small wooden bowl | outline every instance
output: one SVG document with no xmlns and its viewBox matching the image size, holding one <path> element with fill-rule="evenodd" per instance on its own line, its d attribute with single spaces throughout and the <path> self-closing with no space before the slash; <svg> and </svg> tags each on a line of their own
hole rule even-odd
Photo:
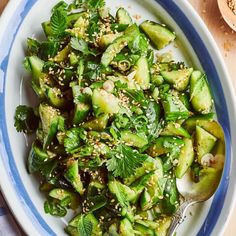
<svg viewBox="0 0 236 236">
<path fill-rule="evenodd" d="M 228 6 L 227 1 L 228 0 L 218 0 L 218 4 L 220 12 L 221 12 L 222 16 L 228 25 L 235 31 L 236 31 L 236 16 Z"/>
</svg>

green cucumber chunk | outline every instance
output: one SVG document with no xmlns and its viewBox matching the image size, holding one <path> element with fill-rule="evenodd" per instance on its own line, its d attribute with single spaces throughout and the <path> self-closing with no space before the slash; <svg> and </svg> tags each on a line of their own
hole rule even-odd
<svg viewBox="0 0 236 236">
<path fill-rule="evenodd" d="M 75 104 L 74 112 L 73 123 L 75 124 L 79 124 L 86 119 L 86 118 L 89 113 L 90 109 L 90 105 L 80 102 L 76 103 L 78 104 Z"/>
<path fill-rule="evenodd" d="M 196 126 L 196 145 L 198 160 L 199 163 L 201 163 L 201 158 L 206 154 L 211 153 L 212 150 L 217 140 L 217 138 L 202 128 L 198 126 Z"/>
<path fill-rule="evenodd" d="M 164 109 L 165 115 L 165 119 L 168 121 L 174 121 L 182 119 L 186 119 L 188 118 L 190 114 L 188 110 L 181 101 L 178 96 L 176 96 L 170 93 L 168 93 L 163 96 L 162 95 L 161 101 Z"/>
<path fill-rule="evenodd" d="M 121 8 L 118 9 L 116 15 L 116 19 L 118 24 L 126 24 L 131 25 L 133 23 L 132 20 L 132 19 L 129 14 L 125 9 L 121 7 Z"/>
<path fill-rule="evenodd" d="M 213 135 L 214 136 L 218 139 L 221 139 L 219 140 L 224 141 L 224 132 L 221 126 L 217 121 L 213 120 L 197 120 L 196 125 L 202 128 Z"/>
<path fill-rule="evenodd" d="M 111 34 L 102 35 L 100 38 L 98 43 L 101 48 L 106 48 L 115 40 L 123 35 L 123 33 L 119 33 L 113 34 L 115 33 L 109 33 Z"/>
<path fill-rule="evenodd" d="M 64 129 L 64 119 L 60 114 L 59 110 L 56 109 L 44 103 L 41 103 L 39 107 L 39 115 L 42 122 L 42 126 L 44 135 L 44 145 L 43 143 L 44 148 L 51 144 L 58 131 L 63 131 Z"/>
<path fill-rule="evenodd" d="M 167 137 L 160 137 L 156 140 L 155 144 L 148 149 L 147 152 L 150 156 L 155 157 L 165 154 L 169 153 L 171 150 L 171 146 L 182 146 L 184 143 L 185 142 L 181 139 L 174 137 L 169 136 L 171 137 L 165 136 Z"/>
<path fill-rule="evenodd" d="M 38 171 L 41 170 L 42 165 L 43 165 L 49 160 L 49 156 L 47 152 L 40 147 L 36 142 L 34 142 L 31 147 L 31 149 L 28 158 L 27 162 L 27 166 L 29 173 L 33 173 Z"/>
<path fill-rule="evenodd" d="M 190 77 L 193 71 L 193 68 L 187 68 L 185 69 L 180 70 L 166 71 L 161 71 L 161 74 L 165 81 L 168 83 L 172 84 L 175 89 L 179 91 L 185 91 L 189 85 Z"/>
<path fill-rule="evenodd" d="M 148 144 L 148 140 L 144 137 L 141 136 L 137 134 L 135 134 L 129 131 L 123 131 L 121 132 L 121 136 L 120 140 L 124 142 L 129 146 L 133 146 L 136 147 L 141 148 L 146 145 Z"/>
<path fill-rule="evenodd" d="M 137 62 L 136 65 L 136 75 L 135 73 L 134 79 L 140 86 L 143 90 L 147 90 L 150 86 L 150 72 L 147 58 L 146 58 L 142 56 Z"/>
<path fill-rule="evenodd" d="M 129 185 L 136 181 L 136 179 L 139 183 L 141 180 L 139 181 L 137 180 L 141 177 L 147 174 L 147 172 L 149 173 L 158 169 L 162 170 L 162 163 L 160 159 L 159 158 L 155 158 L 149 157 L 144 161 L 143 165 L 135 170 L 134 174 L 126 178 L 124 178 L 124 183 L 127 185 Z M 136 186 L 136 185 L 137 184 L 133 185 Z"/>
<path fill-rule="evenodd" d="M 130 26 L 125 30 L 124 35 L 120 36 L 109 45 L 106 50 L 103 54 L 101 60 L 101 64 L 106 67 L 110 64 L 116 55 L 121 52 L 123 48 L 124 48 L 137 37 L 140 33 L 138 28 L 137 25 L 134 24 Z"/>
<path fill-rule="evenodd" d="M 150 39 L 154 46 L 159 50 L 165 47 L 175 40 L 176 36 L 174 32 L 171 31 L 166 27 L 158 23 L 157 23 L 150 21 L 146 20 L 148 21 L 144 21 L 140 26 L 140 27 L 144 32 Z"/>
<path fill-rule="evenodd" d="M 210 89 L 207 82 L 206 78 L 205 74 L 204 76 L 200 71 L 194 71 L 191 76 L 190 83 L 190 97 L 191 103 L 195 111 L 200 112 L 198 113 L 205 114 L 210 113 L 213 105 L 213 101 Z"/>
<path fill-rule="evenodd" d="M 184 145 L 181 149 L 178 161 L 178 164 L 175 170 L 175 173 L 176 177 L 181 179 L 187 171 L 192 164 L 194 160 L 194 154 L 193 143 L 191 139 L 189 139 L 185 138 L 184 140 L 183 138 L 184 144 Z"/>
<path fill-rule="evenodd" d="M 114 114 L 119 112 L 120 108 L 119 103 L 119 99 L 112 94 L 103 89 L 95 89 L 93 92 L 92 98 L 92 102 L 93 108 L 95 112 L 96 116 L 98 116 L 101 114 Z"/>
<path fill-rule="evenodd" d="M 215 114 L 213 113 L 208 113 L 210 114 L 202 115 L 195 115 L 191 117 L 190 117 L 183 123 L 183 127 L 191 134 L 194 132 L 195 132 L 196 127 L 197 123 L 197 122 L 202 121 L 207 121 L 207 122 L 212 120 L 214 118 Z"/>
<path fill-rule="evenodd" d="M 135 235 L 132 224 L 131 223 L 127 218 L 125 218 L 121 220 L 120 223 L 120 230 L 119 228 L 120 234 L 118 235 L 125 236 L 135 236 Z"/>
<path fill-rule="evenodd" d="M 29 62 L 32 73 L 33 80 L 36 85 L 39 85 L 39 80 L 42 75 L 43 65 L 44 65 L 44 61 L 42 61 L 39 57 L 35 56 L 32 56 L 28 58 L 28 62 Z"/>
<path fill-rule="evenodd" d="M 186 130 L 178 123 L 172 122 L 171 122 L 167 123 L 167 124 L 163 130 L 160 134 L 162 136 L 179 136 L 183 137 L 190 138 L 190 135 L 187 130 Z"/>
<path fill-rule="evenodd" d="M 109 119 L 109 115 L 107 114 L 103 114 L 98 117 L 88 121 L 82 124 L 81 127 L 87 130 L 99 131 L 103 131 L 107 126 L 107 124 Z"/>
<path fill-rule="evenodd" d="M 77 192 L 81 195 L 83 195 L 84 191 L 83 184 L 80 177 L 79 171 L 78 160 L 69 160 L 67 164 L 67 169 L 65 175 L 64 173 L 65 178 L 69 181 Z"/>
</svg>

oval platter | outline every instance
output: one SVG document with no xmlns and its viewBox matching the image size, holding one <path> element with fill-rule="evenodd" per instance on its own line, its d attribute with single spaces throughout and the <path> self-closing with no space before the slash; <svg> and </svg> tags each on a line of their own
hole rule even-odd
<svg viewBox="0 0 236 236">
<path fill-rule="evenodd" d="M 64 235 L 63 227 L 68 223 L 66 218 L 60 219 L 46 215 L 43 210 L 44 197 L 38 189 L 38 183 L 36 179 L 28 174 L 25 165 L 25 157 L 28 151 L 28 140 L 23 135 L 16 132 L 14 126 L 14 112 L 17 105 L 22 104 L 34 105 L 35 97 L 31 90 L 22 65 L 25 48 L 25 41 L 28 36 L 34 36 L 41 39 L 41 23 L 49 18 L 51 7 L 58 1 L 54 0 L 11 0 L 0 19 L 0 138 L 0 183 L 1 189 L 14 215 L 27 235 Z M 185 221 L 178 230 L 178 235 L 188 236 L 192 235 L 205 236 L 222 234 L 234 202 L 236 179 L 236 171 L 232 171 L 233 166 L 236 166 L 236 145 L 230 145 L 236 142 L 235 128 L 236 109 L 233 88 L 221 55 L 212 37 L 201 19 L 186 0 L 107 0 L 107 4 L 114 13 L 119 6 L 124 6 L 140 23 L 143 19 L 160 20 L 175 30 L 178 39 L 175 45 L 168 46 L 165 50 L 173 52 L 175 59 L 184 61 L 190 65 L 202 69 L 207 74 L 209 83 L 213 94 L 217 116 L 225 132 L 227 151 L 226 162 L 223 176 L 218 190 L 211 200 L 193 207 L 188 213 Z"/>
</svg>

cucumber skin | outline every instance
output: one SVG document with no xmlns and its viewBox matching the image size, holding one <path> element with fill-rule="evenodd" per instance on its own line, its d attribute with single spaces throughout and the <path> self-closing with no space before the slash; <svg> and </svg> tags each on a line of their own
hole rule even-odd
<svg viewBox="0 0 236 236">
<path fill-rule="evenodd" d="M 198 160 L 199 164 L 201 164 L 201 160 L 204 155 L 210 153 L 215 145 L 217 138 L 202 128 L 198 126 L 196 126 L 196 142 L 197 152 Z"/>
<path fill-rule="evenodd" d="M 137 61 L 136 66 L 137 70 L 134 79 L 140 86 L 144 91 L 150 87 L 150 72 L 148 64 L 148 60 L 144 57 L 139 57 L 141 58 Z"/>
<path fill-rule="evenodd" d="M 167 28 L 160 24 L 153 22 L 147 20 L 140 25 L 140 27 L 148 37 L 156 48 L 159 50 L 165 47 L 173 41 L 175 40 L 176 36 L 176 35 Z"/>
<path fill-rule="evenodd" d="M 123 36 L 118 37 L 117 39 L 113 41 L 113 43 L 108 46 L 106 50 L 103 54 L 101 60 L 101 64 L 106 67 L 108 66 L 117 54 L 133 40 L 140 34 L 138 26 L 135 24 L 133 24 L 126 29 Z"/>
<path fill-rule="evenodd" d="M 184 147 L 182 147 L 179 158 L 179 161 L 177 166 L 175 170 L 175 174 L 177 178 L 181 179 L 187 171 L 192 164 L 194 160 L 194 154 L 193 143 L 191 139 L 184 138 L 186 139 L 183 140 L 185 144 Z"/>
<path fill-rule="evenodd" d="M 120 8 L 117 10 L 116 17 L 119 24 L 126 24 L 131 25 L 133 23 L 132 20 L 132 19 L 127 11 L 124 8 Z"/>
<path fill-rule="evenodd" d="M 210 113 L 211 109 L 212 109 L 213 103 L 211 92 L 206 79 L 204 75 L 199 71 L 194 71 L 191 76 L 190 81 L 190 98 L 192 106 L 196 112 L 203 114 L 206 114 Z"/>
</svg>

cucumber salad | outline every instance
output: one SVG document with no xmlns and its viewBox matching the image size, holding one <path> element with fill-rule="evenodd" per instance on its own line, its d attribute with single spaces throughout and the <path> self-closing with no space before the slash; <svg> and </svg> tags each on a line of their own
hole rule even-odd
<svg viewBox="0 0 236 236">
<path fill-rule="evenodd" d="M 215 119 L 212 96 L 205 74 L 196 68 L 188 67 L 182 62 L 175 62 L 169 52 L 161 54 L 157 52 L 175 41 L 176 35 L 173 30 L 162 24 L 144 19 L 140 26 L 133 20 L 126 9 L 120 7 L 115 15 L 111 15 L 103 0 L 76 0 L 70 4 L 61 1 L 53 7 L 50 19 L 41 24 L 46 37 L 43 42 L 28 37 L 26 57 L 23 64 L 25 69 L 31 73 L 31 85 L 38 98 L 38 106 L 33 108 L 23 105 L 17 106 L 15 116 L 15 126 L 17 131 L 35 135 L 27 161 L 27 168 L 30 173 L 38 176 L 40 189 L 45 195 L 46 200 L 44 206 L 45 213 L 58 217 L 63 217 L 70 213 L 75 214 L 64 230 L 69 235 L 88 236 L 106 235 L 117 236 L 151 235 L 162 236 L 166 235 L 173 216 L 182 201 L 176 186 L 176 179 L 188 174 L 193 182 L 200 182 L 207 172 L 216 173 L 222 170 L 225 148 L 223 131 Z"/>
</svg>

